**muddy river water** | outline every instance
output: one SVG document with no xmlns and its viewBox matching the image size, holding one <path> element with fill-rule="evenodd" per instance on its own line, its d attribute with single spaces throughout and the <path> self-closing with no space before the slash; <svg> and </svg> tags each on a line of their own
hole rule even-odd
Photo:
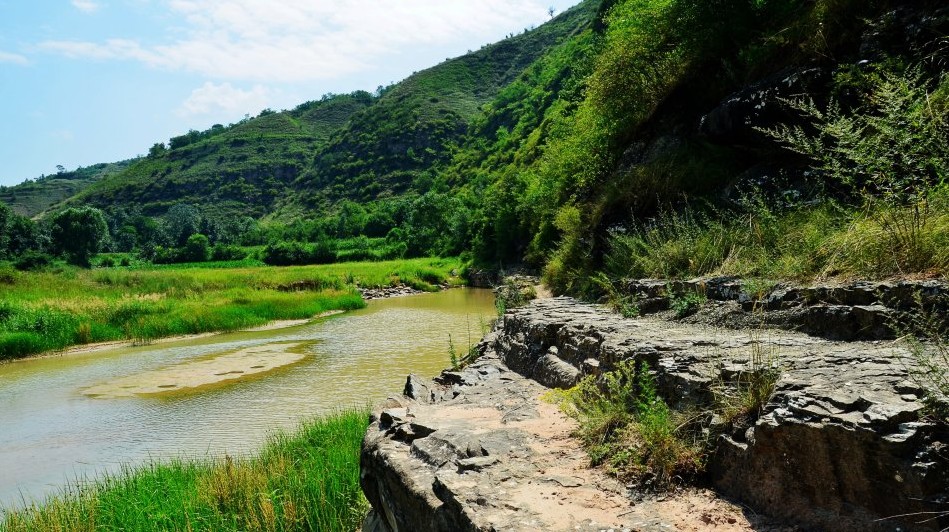
<svg viewBox="0 0 949 532">
<path fill-rule="evenodd" d="M 0 365 L 0 507 L 20 506 L 24 500 L 41 499 L 78 480 L 120 470 L 120 466 L 176 457 L 198 457 L 248 454 L 261 445 L 271 431 L 294 428 L 301 420 L 350 406 L 364 406 L 400 392 L 408 372 L 431 377 L 448 365 L 449 333 L 458 350 L 481 337 L 482 325 L 494 316 L 493 297 L 488 290 L 456 289 L 439 293 L 372 301 L 366 309 L 315 320 L 307 324 L 277 330 L 223 334 L 177 342 L 35 359 Z"/>
</svg>

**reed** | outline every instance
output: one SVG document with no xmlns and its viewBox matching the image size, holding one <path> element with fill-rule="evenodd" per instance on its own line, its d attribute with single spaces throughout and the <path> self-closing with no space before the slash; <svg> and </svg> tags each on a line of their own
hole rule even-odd
<svg viewBox="0 0 949 532">
<path fill-rule="evenodd" d="M 361 442 L 368 424 L 368 410 L 352 409 L 304 423 L 296 433 L 276 433 L 257 456 L 246 459 L 223 458 L 218 460 L 178 460 L 125 469 L 122 473 L 87 483 L 79 482 L 45 501 L 6 512 L 0 524 L 0 532 L 94 531 L 166 530 L 170 531 L 203 530 L 287 531 L 308 530 L 350 532 L 357 529 L 368 508 L 359 486 L 359 458 Z"/>
</svg>

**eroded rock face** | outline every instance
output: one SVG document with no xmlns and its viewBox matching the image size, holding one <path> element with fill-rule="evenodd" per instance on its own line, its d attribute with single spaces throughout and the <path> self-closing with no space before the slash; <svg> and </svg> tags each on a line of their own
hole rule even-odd
<svg viewBox="0 0 949 532">
<path fill-rule="evenodd" d="M 799 286 L 776 284 L 759 293 L 736 277 L 710 277 L 670 281 L 646 279 L 623 281 L 622 288 L 625 293 L 635 298 L 642 313 L 649 314 L 669 310 L 671 298 L 691 293 L 701 294 L 714 303 L 686 322 L 710 324 L 738 329 L 763 326 L 798 331 L 833 340 L 881 340 L 894 338 L 893 324 L 910 327 L 905 318 L 914 315 L 921 309 L 934 313 L 949 312 L 949 285 L 942 281 L 855 282 L 837 285 Z"/>
<path fill-rule="evenodd" d="M 612 370 L 623 359 L 647 362 L 655 372 L 660 391 L 670 404 L 684 407 L 709 405 L 712 386 L 749 370 L 752 353 L 782 369 L 775 394 L 755 424 L 723 436 L 709 466 L 713 483 L 723 494 L 736 498 L 754 510 L 807 530 L 941 530 L 949 516 L 926 522 L 907 514 L 945 510 L 949 495 L 949 438 L 944 427 L 921 418 L 923 392 L 908 376 L 913 363 L 897 345 L 884 342 L 842 343 L 781 331 L 736 331 L 648 318 L 630 319 L 566 298 L 543 299 L 509 312 L 479 346 L 483 358 L 461 372 L 445 372 L 433 384 L 410 376 L 405 389 L 407 396 L 387 403 L 366 435 L 362 458 L 362 486 L 375 511 L 364 529 L 377 531 L 476 530 L 667 530 L 677 528 L 699 530 L 716 520 L 694 506 L 727 504 L 711 496 L 677 515 L 661 502 L 631 504 L 626 488 L 590 467 L 584 452 L 569 434 L 575 425 L 553 406 L 540 400 L 549 387 L 569 387 L 584 375 Z M 724 519 L 735 530 L 767 529 L 750 523 L 736 510 Z M 725 281 L 714 290 L 729 291 Z"/>
<path fill-rule="evenodd" d="M 917 519 L 887 519 L 907 513 L 945 510 L 949 495 L 949 435 L 944 427 L 921 420 L 923 391 L 908 376 L 914 362 L 905 351 L 889 342 L 833 342 L 803 335 L 778 331 L 736 331 L 647 319 L 628 320 L 594 306 L 581 304 L 567 298 L 544 300 L 507 314 L 494 346 L 511 368 L 555 386 L 538 367 L 551 349 L 555 349 L 582 374 L 590 357 L 600 362 L 597 371 L 609 371 L 620 360 L 647 361 L 654 370 L 662 393 L 669 403 L 679 406 L 707 405 L 711 399 L 710 386 L 739 371 L 748 371 L 752 351 L 780 366 L 782 374 L 773 397 L 756 424 L 743 433 L 724 437 L 710 465 L 716 487 L 761 511 L 805 525 L 835 530 L 940 530 L 936 523 L 916 524 Z M 727 282 L 715 290 L 727 290 Z"/>
</svg>

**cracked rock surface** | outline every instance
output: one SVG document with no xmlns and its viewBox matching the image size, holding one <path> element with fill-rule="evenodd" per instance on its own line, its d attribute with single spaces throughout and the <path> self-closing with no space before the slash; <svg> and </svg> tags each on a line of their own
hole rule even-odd
<svg viewBox="0 0 949 532">
<path fill-rule="evenodd" d="M 403 398 L 390 399 L 375 419 L 365 438 L 362 460 L 362 487 L 374 509 L 366 530 L 773 530 L 781 527 L 749 519 L 757 513 L 768 514 L 795 530 L 939 530 L 949 523 L 897 515 L 949 510 L 949 447 L 945 426 L 928 422 L 921 416 L 923 391 L 908 377 L 913 362 L 901 348 L 890 342 L 835 342 L 784 331 L 729 330 L 650 318 L 629 319 L 568 298 L 552 298 L 510 311 L 479 346 L 483 357 L 461 372 L 445 372 L 435 383 L 409 377 Z M 674 407 L 702 407 L 710 404 L 711 387 L 749 370 L 752 353 L 778 366 L 782 372 L 774 395 L 754 425 L 741 432 L 722 436 L 708 466 L 715 490 L 748 506 L 747 514 L 709 491 L 689 491 L 661 500 L 637 500 L 621 484 L 588 466 L 588 458 L 570 434 L 575 425 L 553 406 L 540 400 L 548 387 L 568 387 L 585 375 L 612 370 L 620 360 L 646 361 L 655 372 L 662 396 Z"/>
</svg>

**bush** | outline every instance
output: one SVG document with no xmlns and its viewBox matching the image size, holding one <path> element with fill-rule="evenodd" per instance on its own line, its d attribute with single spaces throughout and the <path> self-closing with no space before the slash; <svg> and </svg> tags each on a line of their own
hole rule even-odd
<svg viewBox="0 0 949 532">
<path fill-rule="evenodd" d="M 242 247 L 235 245 L 218 244 L 211 249 L 211 259 L 214 261 L 232 261 L 247 259 L 248 252 Z"/>
<path fill-rule="evenodd" d="M 206 262 L 210 257 L 210 243 L 208 237 L 202 234 L 192 234 L 187 240 L 184 247 L 179 253 L 179 258 L 185 262 Z"/>
<path fill-rule="evenodd" d="M 676 481 L 695 477 L 702 469 L 702 448 L 686 430 L 682 414 L 670 409 L 658 395 L 655 380 L 647 364 L 643 363 L 637 370 L 633 360 L 619 362 L 615 371 L 606 373 L 598 380 L 591 376 L 586 377 L 576 387 L 561 393 L 560 404 L 566 413 L 578 420 L 580 426 L 576 434 L 584 444 L 594 465 L 605 464 L 612 473 L 625 480 L 631 480 L 658 490 L 669 489 Z"/>
<path fill-rule="evenodd" d="M 276 243 L 270 244 L 264 249 L 263 260 L 266 264 L 277 266 L 299 265 L 306 264 L 308 260 L 308 252 L 302 243 L 294 241 L 281 241 Z"/>
<path fill-rule="evenodd" d="M 830 180 L 850 188 L 862 201 L 866 216 L 857 219 L 854 228 L 860 236 L 854 239 L 841 239 L 837 248 L 842 253 L 858 260 L 872 257 L 875 252 L 854 254 L 851 245 L 878 242 L 883 245 L 886 257 L 883 263 L 874 260 L 867 269 L 876 275 L 903 274 L 947 267 L 945 253 L 940 253 L 949 239 L 945 216 L 945 202 L 934 209 L 934 200 L 944 198 L 946 192 L 939 190 L 949 177 L 949 76 L 944 75 L 939 79 L 927 79 L 918 66 L 900 74 L 882 70 L 870 78 L 868 104 L 865 108 L 846 110 L 833 101 L 826 110 L 819 109 L 812 101 L 789 102 L 810 121 L 813 129 L 796 126 L 764 131 L 794 151 L 809 157 Z"/>
<path fill-rule="evenodd" d="M 24 271 L 32 271 L 48 267 L 53 262 L 53 258 L 49 255 L 45 253 L 34 251 L 27 251 L 17 258 L 14 265 L 17 270 Z"/>
</svg>

